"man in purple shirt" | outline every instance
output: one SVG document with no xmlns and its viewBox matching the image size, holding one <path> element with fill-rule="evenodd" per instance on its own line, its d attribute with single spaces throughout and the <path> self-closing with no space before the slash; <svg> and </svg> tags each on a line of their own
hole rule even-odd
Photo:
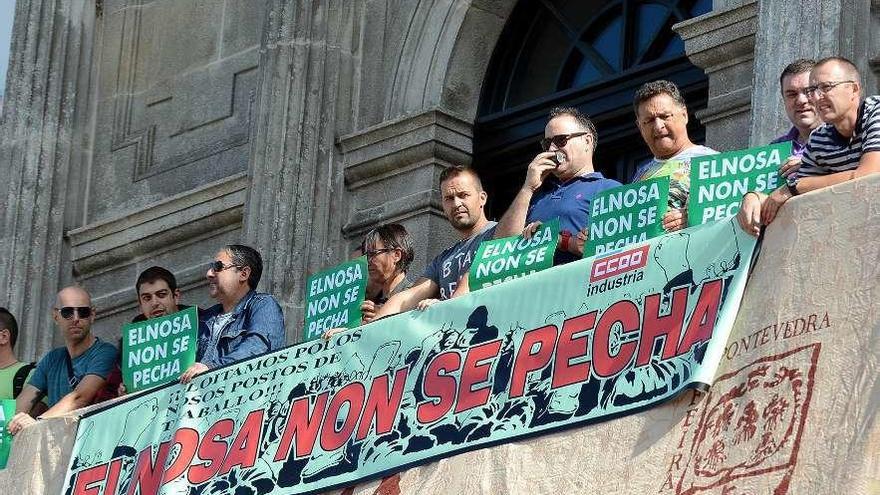
<svg viewBox="0 0 880 495">
<path fill-rule="evenodd" d="M 799 59 L 788 65 L 783 71 L 780 77 L 780 85 L 786 113 L 792 125 L 791 129 L 786 133 L 773 140 L 770 144 L 792 141 L 792 155 L 783 164 L 780 170 L 781 175 L 789 182 L 801 165 L 801 158 L 806 148 L 810 134 L 822 122 L 812 102 L 806 95 L 810 74 L 815 65 L 815 60 Z M 757 192 L 748 192 L 743 197 L 737 218 L 744 231 L 756 236 L 759 234 L 762 221 L 766 226 L 774 219 L 779 207 L 789 198 L 788 184 L 785 184 L 768 195 Z"/>
</svg>

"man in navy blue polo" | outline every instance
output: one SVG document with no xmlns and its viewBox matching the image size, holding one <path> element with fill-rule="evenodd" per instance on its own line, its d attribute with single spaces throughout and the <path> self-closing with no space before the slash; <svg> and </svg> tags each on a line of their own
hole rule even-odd
<svg viewBox="0 0 880 495">
<path fill-rule="evenodd" d="M 575 108 L 555 108 L 550 112 L 549 121 L 545 128 L 545 136 L 541 143 L 544 151 L 538 154 L 528 166 L 526 177 L 522 187 L 496 228 L 495 238 L 505 237 L 522 233 L 528 237 L 545 221 L 558 217 L 560 221 L 560 239 L 554 259 L 556 265 L 570 262 L 581 258 L 589 221 L 590 205 L 594 196 L 601 191 L 620 186 L 619 182 L 604 178 L 602 174 L 594 170 L 593 156 L 597 143 L 596 127 L 588 117 Z"/>
</svg>

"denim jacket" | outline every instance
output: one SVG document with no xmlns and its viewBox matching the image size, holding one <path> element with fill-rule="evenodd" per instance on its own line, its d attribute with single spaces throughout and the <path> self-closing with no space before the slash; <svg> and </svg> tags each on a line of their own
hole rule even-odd
<svg viewBox="0 0 880 495">
<path fill-rule="evenodd" d="M 251 290 L 236 305 L 231 319 L 222 330 L 217 345 L 216 360 L 202 361 L 206 348 L 211 343 L 211 329 L 214 318 L 223 313 L 222 303 L 215 305 L 200 313 L 198 344 L 196 360 L 212 369 L 221 366 L 280 349 L 285 344 L 285 334 L 283 316 L 281 307 L 273 296 Z"/>
</svg>

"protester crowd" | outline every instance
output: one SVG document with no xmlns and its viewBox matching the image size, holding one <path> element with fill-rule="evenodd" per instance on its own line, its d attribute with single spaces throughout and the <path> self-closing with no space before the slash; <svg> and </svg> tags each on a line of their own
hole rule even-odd
<svg viewBox="0 0 880 495">
<path fill-rule="evenodd" d="M 499 222 L 490 221 L 484 212 L 488 197 L 477 173 L 469 167 L 453 166 L 444 170 L 438 179 L 443 212 L 460 239 L 431 260 L 422 276 L 414 280 L 407 271 L 415 256 L 409 233 L 399 224 L 385 224 L 367 233 L 355 256 L 366 256 L 369 274 L 365 300 L 361 308 L 364 323 L 401 312 L 424 308 L 468 291 L 468 270 L 481 241 L 516 235 L 531 236 L 542 223 L 558 217 L 561 231 L 553 263 L 564 264 L 581 258 L 587 240 L 591 200 L 600 192 L 621 185 L 596 171 L 593 160 L 600 136 L 592 120 L 575 108 L 552 109 L 541 141 L 542 151 L 529 163 L 523 185 Z M 791 129 L 772 142 L 791 141 L 793 153 L 780 169 L 786 183 L 769 194 L 749 192 L 743 196 L 737 219 L 744 231 L 756 235 L 775 218 L 780 208 L 793 196 L 880 171 L 880 96 L 863 97 L 860 71 L 845 58 L 831 57 L 816 62 L 802 59 L 789 64 L 780 76 L 780 90 Z M 16 414 L 7 427 L 13 435 L 41 418 L 55 417 L 127 392 L 121 383 L 119 350 L 91 333 L 96 311 L 89 293 L 83 287 L 71 286 L 60 290 L 50 311 L 66 345 L 48 352 L 36 365 L 18 361 L 14 351 L 19 329 L 14 315 L 0 307 L 0 399 L 16 398 Z M 281 348 L 286 343 L 282 309 L 274 296 L 256 291 L 264 268 L 260 253 L 245 245 L 227 245 L 218 251 L 206 269 L 209 295 L 217 304 L 200 311 L 195 363 L 180 374 L 184 384 L 206 371 Z M 635 124 L 654 157 L 638 168 L 631 182 L 660 177 L 670 177 L 669 207 L 661 223 L 669 232 L 686 227 L 691 159 L 718 152 L 692 142 L 687 133 L 688 107 L 676 85 L 666 80 L 644 84 L 634 95 Z M 180 300 L 181 293 L 173 274 L 163 267 L 151 267 L 140 274 L 135 283 L 139 312 L 134 322 L 162 317 L 187 308 Z M 328 337 L 345 329 L 333 329 L 324 335 Z"/>
</svg>

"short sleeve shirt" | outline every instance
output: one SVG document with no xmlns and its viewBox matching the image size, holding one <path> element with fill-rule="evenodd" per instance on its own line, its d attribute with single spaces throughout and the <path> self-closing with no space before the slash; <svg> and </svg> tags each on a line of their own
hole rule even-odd
<svg viewBox="0 0 880 495">
<path fill-rule="evenodd" d="M 792 142 L 792 156 L 799 157 L 801 158 L 806 148 L 806 143 L 799 141 L 800 133 L 796 127 L 792 127 L 788 132 L 775 138 L 770 144 L 775 144 L 787 142 Z"/>
<path fill-rule="evenodd" d="M 39 361 L 30 380 L 29 384 L 47 394 L 48 406 L 52 407 L 62 398 L 73 390 L 70 385 L 67 363 L 68 355 L 67 347 L 60 347 L 49 352 Z M 80 382 L 86 375 L 95 375 L 107 380 L 116 363 L 118 352 L 115 346 L 96 338 L 95 343 L 82 354 L 71 360 L 74 377 Z"/>
<path fill-rule="evenodd" d="M 819 176 L 851 170 L 857 168 L 862 155 L 868 152 L 880 151 L 880 96 L 870 96 L 860 106 L 857 120 L 853 135 L 849 138 L 842 136 L 832 124 L 824 124 L 815 129 L 811 134 L 809 142 L 802 158 L 802 164 L 795 175 L 795 183 L 805 176 Z"/>
<path fill-rule="evenodd" d="M 532 198 L 526 217 L 526 224 L 538 221 L 544 222 L 559 217 L 560 223 L 560 229 L 575 234 L 588 225 L 592 199 L 601 191 L 619 186 L 620 182 L 605 178 L 599 171 L 581 176 L 577 176 L 564 183 L 560 182 L 554 177 L 549 177 Z M 554 256 L 554 264 L 557 265 L 574 261 L 579 258 L 574 254 L 557 250 Z"/>
<path fill-rule="evenodd" d="M 431 280 L 440 287 L 440 300 L 449 299 L 454 291 L 461 276 L 469 270 L 471 262 L 478 247 L 481 242 L 492 239 L 495 231 L 496 222 L 489 222 L 483 230 L 471 237 L 459 241 L 445 250 L 431 261 L 423 276 Z"/>
<path fill-rule="evenodd" d="M 14 378 L 20 369 L 28 364 L 24 362 L 17 362 L 5 368 L 0 369 L 0 400 L 5 399 L 14 399 Z M 27 383 L 33 375 L 34 372 L 33 368 L 29 373 L 24 383 Z"/>
<path fill-rule="evenodd" d="M 670 180 L 669 206 L 680 209 L 686 206 L 689 193 L 690 165 L 692 159 L 701 156 L 716 154 L 719 152 L 705 146 L 695 145 L 667 159 L 654 158 L 639 167 L 633 177 L 631 182 L 636 182 L 653 178 L 668 176 Z"/>
</svg>

